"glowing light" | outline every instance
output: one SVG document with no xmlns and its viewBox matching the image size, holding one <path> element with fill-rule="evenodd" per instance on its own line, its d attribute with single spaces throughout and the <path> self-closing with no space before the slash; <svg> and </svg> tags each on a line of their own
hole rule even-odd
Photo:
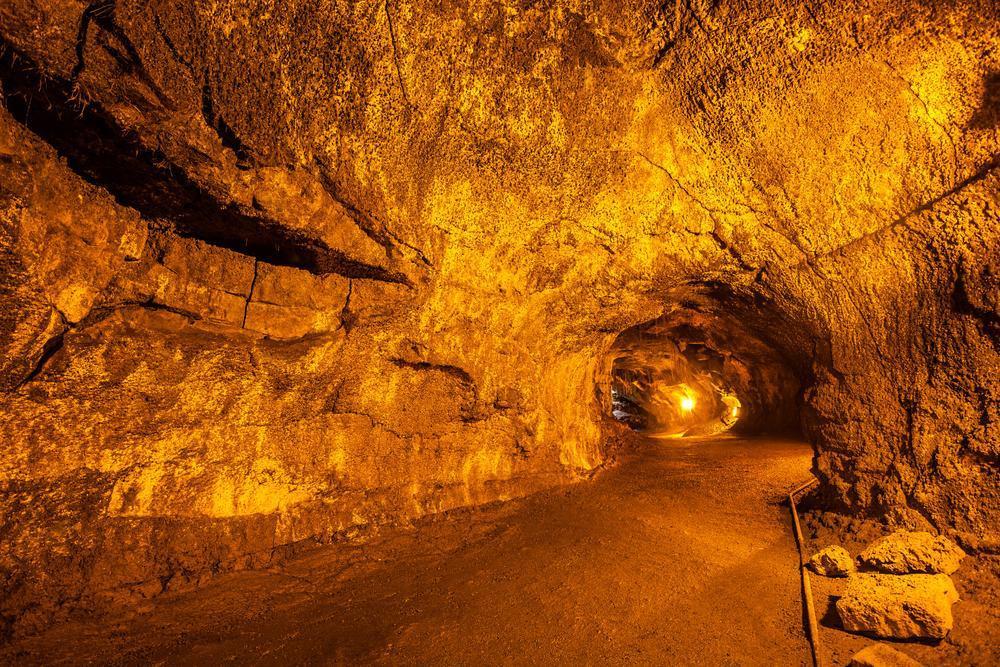
<svg viewBox="0 0 1000 667">
<path fill-rule="evenodd" d="M 731 415 L 734 417 L 738 416 L 739 411 L 739 407 L 738 406 L 734 406 L 731 411 Z"/>
<path fill-rule="evenodd" d="M 681 409 L 686 412 L 690 412 L 694 407 L 695 403 L 694 398 L 690 397 L 683 397 L 681 401 Z"/>
</svg>

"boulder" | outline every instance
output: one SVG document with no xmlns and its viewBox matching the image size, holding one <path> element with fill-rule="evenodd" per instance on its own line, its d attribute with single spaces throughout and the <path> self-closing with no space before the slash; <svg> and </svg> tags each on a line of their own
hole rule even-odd
<svg viewBox="0 0 1000 667">
<path fill-rule="evenodd" d="M 848 581 L 846 592 L 835 604 L 844 627 L 847 631 L 866 633 L 881 637 L 901 639 L 916 638 L 943 639 L 954 625 L 950 606 L 960 598 L 949 576 L 940 574 L 887 575 L 883 574 L 855 574 Z"/>
<path fill-rule="evenodd" d="M 881 572 L 897 574 L 930 573 L 951 574 L 957 570 L 961 560 L 965 555 L 964 551 L 945 536 L 934 536 L 927 532 L 912 532 L 900 530 L 872 543 L 859 557 L 864 565 Z"/>
<path fill-rule="evenodd" d="M 849 667 L 921 667 L 921 663 L 915 660 L 904 653 L 884 644 L 873 644 L 855 654 L 852 658 Z"/>
<path fill-rule="evenodd" d="M 809 567 L 819 575 L 831 577 L 845 577 L 855 572 L 856 568 L 854 561 L 849 552 L 841 546 L 832 545 L 814 554 L 808 562 Z"/>
</svg>

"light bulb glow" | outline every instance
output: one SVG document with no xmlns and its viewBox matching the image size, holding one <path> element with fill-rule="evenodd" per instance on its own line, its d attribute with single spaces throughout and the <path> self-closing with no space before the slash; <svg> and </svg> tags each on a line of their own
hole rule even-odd
<svg viewBox="0 0 1000 667">
<path fill-rule="evenodd" d="M 683 397 L 681 401 L 681 409 L 686 412 L 690 412 L 694 407 L 695 403 L 694 398 L 690 397 Z"/>
</svg>

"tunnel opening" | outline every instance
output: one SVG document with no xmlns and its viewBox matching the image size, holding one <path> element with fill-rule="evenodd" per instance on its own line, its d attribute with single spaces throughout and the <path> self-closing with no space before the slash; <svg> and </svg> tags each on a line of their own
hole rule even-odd
<svg viewBox="0 0 1000 667">
<path fill-rule="evenodd" d="M 748 374 L 748 369 L 730 354 L 718 351 L 692 337 L 677 339 L 643 328 L 627 332 L 618 342 L 611 372 L 612 417 L 633 428 L 650 434 L 664 436 L 709 435 L 725 432 L 738 423 L 742 404 L 736 388 L 740 383 L 735 376 Z"/>
<path fill-rule="evenodd" d="M 783 329 L 782 318 L 759 303 L 745 303 L 729 291 L 700 286 L 666 309 L 663 315 L 623 330 L 610 345 L 604 364 L 603 403 L 607 417 L 645 435 L 659 437 L 715 436 L 728 432 L 739 435 L 776 435 L 803 438 L 803 390 L 809 383 L 800 360 L 788 354 L 783 345 L 768 336 L 768 332 Z"/>
</svg>

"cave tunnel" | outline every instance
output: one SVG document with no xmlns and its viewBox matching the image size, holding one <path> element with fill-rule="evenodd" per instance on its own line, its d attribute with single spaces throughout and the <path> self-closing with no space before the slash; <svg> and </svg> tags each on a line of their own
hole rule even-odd
<svg viewBox="0 0 1000 667">
<path fill-rule="evenodd" d="M 728 432 L 745 435 L 765 434 L 803 438 L 801 423 L 804 361 L 800 352 L 795 362 L 780 350 L 780 342 L 762 340 L 775 328 L 788 328 L 773 311 L 769 313 L 763 300 L 742 306 L 732 291 L 721 285 L 687 289 L 688 296 L 660 318 L 628 328 L 617 337 L 609 350 L 610 381 L 603 385 L 610 397 L 610 416 L 638 431 L 655 437 L 709 436 Z M 741 320 L 741 312 L 754 314 Z M 752 327 L 759 327 L 760 335 Z"/>
<path fill-rule="evenodd" d="M 0 4 L 0 664 L 815 664 L 1000 664 L 1000 4 L 994 0 L 549 0 L 545 3 L 472 0 L 212 0 L 3 0 Z"/>
</svg>

